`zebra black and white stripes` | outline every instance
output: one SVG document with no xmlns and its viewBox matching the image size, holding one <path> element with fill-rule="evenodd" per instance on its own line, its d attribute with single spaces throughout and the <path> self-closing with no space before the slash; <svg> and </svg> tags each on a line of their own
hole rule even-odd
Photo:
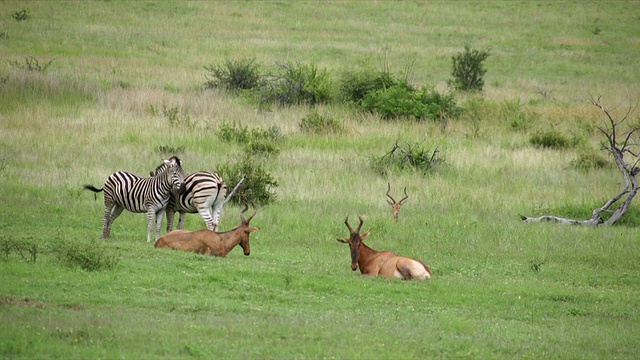
<svg viewBox="0 0 640 360">
<path fill-rule="evenodd" d="M 172 190 L 179 191 L 184 180 L 183 172 L 180 159 L 174 156 L 165 161 L 154 172 L 155 176 L 144 178 L 132 173 L 121 171 L 111 174 L 101 190 L 91 185 L 84 185 L 85 189 L 97 192 L 104 191 L 104 200 L 105 208 L 101 238 L 109 237 L 113 222 L 125 209 L 131 212 L 138 213 L 146 212 L 149 220 L 147 242 L 150 242 L 155 222 L 155 240 L 158 239 L 164 210 L 170 199 Z"/>
<path fill-rule="evenodd" d="M 220 218 L 220 214 L 224 205 L 227 189 L 225 182 L 217 173 L 205 172 L 201 171 L 188 175 L 184 180 L 184 185 L 179 193 L 174 191 L 166 209 L 167 217 L 167 232 L 172 231 L 175 212 L 179 212 L 180 216 L 178 225 L 178 229 L 183 229 L 186 216 L 187 213 L 199 213 L 204 221 L 208 229 L 214 231 L 218 230 Z"/>
</svg>

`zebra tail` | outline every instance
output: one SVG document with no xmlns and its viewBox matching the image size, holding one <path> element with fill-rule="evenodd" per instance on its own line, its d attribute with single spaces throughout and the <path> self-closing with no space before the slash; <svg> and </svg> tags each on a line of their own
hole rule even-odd
<svg viewBox="0 0 640 360">
<path fill-rule="evenodd" d="M 92 185 L 88 184 L 87 184 L 83 186 L 85 190 L 89 190 L 97 193 L 103 191 L 103 188 L 98 189 Z"/>
</svg>

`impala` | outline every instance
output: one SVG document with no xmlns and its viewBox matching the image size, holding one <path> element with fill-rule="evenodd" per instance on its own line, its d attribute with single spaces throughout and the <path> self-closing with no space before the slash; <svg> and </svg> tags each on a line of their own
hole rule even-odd
<svg viewBox="0 0 640 360">
<path fill-rule="evenodd" d="M 364 221 L 359 215 L 359 224 L 355 232 L 349 224 L 349 219 L 347 215 L 345 223 L 350 233 L 349 239 L 337 239 L 337 241 L 344 243 L 349 244 L 352 259 L 351 268 L 354 271 L 359 268 L 362 274 L 366 276 L 382 276 L 388 278 L 397 278 L 407 280 L 415 279 L 422 280 L 426 280 L 431 278 L 431 272 L 428 266 L 418 259 L 414 259 L 397 255 L 389 251 L 378 251 L 369 247 L 363 242 L 369 235 L 371 230 L 361 235 L 360 231 Z"/>
<path fill-rule="evenodd" d="M 399 213 L 402 206 L 408 198 L 409 196 L 408 197 L 406 190 L 406 186 L 404 189 L 404 195 L 406 196 L 399 201 L 397 203 L 394 198 L 390 195 L 390 183 L 388 183 L 388 189 L 386 195 L 390 200 L 387 200 L 388 204 L 392 206 L 393 210 L 392 209 L 392 214 L 394 219 L 397 220 L 398 218 Z"/>
</svg>

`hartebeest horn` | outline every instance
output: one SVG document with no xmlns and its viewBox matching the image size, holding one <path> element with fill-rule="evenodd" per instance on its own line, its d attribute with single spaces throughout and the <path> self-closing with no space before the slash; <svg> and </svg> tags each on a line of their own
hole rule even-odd
<svg viewBox="0 0 640 360">
<path fill-rule="evenodd" d="M 240 214 L 241 219 L 243 226 L 244 224 L 248 225 L 257 212 L 257 206 L 254 204 L 256 203 L 252 203 L 253 210 L 253 214 L 247 219 L 246 220 L 244 214 L 248 209 L 248 205 L 245 201 L 244 203 L 244 207 Z"/>
</svg>

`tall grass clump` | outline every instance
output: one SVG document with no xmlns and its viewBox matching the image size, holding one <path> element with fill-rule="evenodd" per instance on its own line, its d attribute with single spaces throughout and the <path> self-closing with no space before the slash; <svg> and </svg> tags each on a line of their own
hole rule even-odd
<svg viewBox="0 0 640 360">
<path fill-rule="evenodd" d="M 556 130 L 542 130 L 536 132 L 530 136 L 530 143 L 535 146 L 540 148 L 561 149 L 572 147 L 578 144 L 579 139 L 574 138 L 570 138 L 566 136 L 560 132 Z"/>
</svg>

